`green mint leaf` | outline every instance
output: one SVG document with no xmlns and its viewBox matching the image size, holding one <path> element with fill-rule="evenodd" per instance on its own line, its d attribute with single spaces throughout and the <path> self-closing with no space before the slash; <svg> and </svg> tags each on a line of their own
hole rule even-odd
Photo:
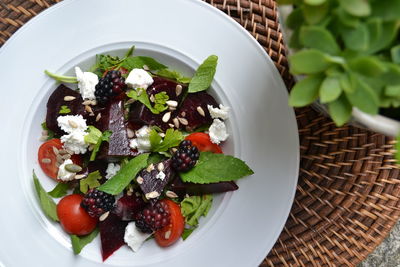
<svg viewBox="0 0 400 267">
<path fill-rule="evenodd" d="M 85 178 L 80 180 L 80 191 L 83 193 L 87 193 L 88 190 L 100 186 L 100 185 L 99 181 L 102 177 L 99 171 L 96 171 L 91 173 Z"/>
<path fill-rule="evenodd" d="M 342 37 L 346 47 L 351 50 L 358 51 L 364 51 L 368 49 L 370 41 L 370 37 L 368 29 L 365 24 L 361 24 L 356 28 L 350 28 L 342 31 Z"/>
<path fill-rule="evenodd" d="M 147 94 L 146 90 L 142 89 L 143 88 L 139 88 L 136 90 L 131 90 L 126 93 L 127 96 L 140 102 L 146 106 L 153 114 L 159 114 L 160 112 L 159 110 L 155 108 L 151 105 L 149 97 Z"/>
<path fill-rule="evenodd" d="M 123 191 L 125 187 L 129 185 L 129 184 L 136 176 L 139 172 L 141 170 L 147 166 L 147 161 L 150 154 L 142 154 L 132 159 L 120 169 L 115 176 L 114 176 L 99 187 L 97 189 L 112 195 L 117 195 Z"/>
<path fill-rule="evenodd" d="M 33 176 L 34 184 L 38 198 L 39 198 L 39 203 L 42 209 L 46 216 L 55 221 L 59 221 L 57 214 L 56 205 L 54 201 L 48 194 L 41 185 L 35 173 L 36 172 L 33 172 Z"/>
<path fill-rule="evenodd" d="M 209 88 L 214 78 L 214 77 L 216 70 L 218 59 L 218 57 L 214 55 L 211 55 L 199 66 L 195 74 L 191 80 L 189 84 L 188 92 L 193 93 L 205 90 Z"/>
<path fill-rule="evenodd" d="M 308 48 L 313 48 L 332 55 L 336 55 L 340 52 L 340 48 L 331 32 L 324 28 L 319 26 L 303 26 L 300 31 L 300 40 L 303 45 Z"/>
<path fill-rule="evenodd" d="M 137 56 L 133 57 L 128 57 L 122 61 L 121 66 L 129 71 L 136 68 L 142 68 L 146 65 L 147 66 L 149 70 L 157 70 L 166 69 L 167 67 L 154 59 L 150 57 L 141 56 Z"/>
<path fill-rule="evenodd" d="M 45 74 L 57 81 L 59 82 L 68 83 L 78 83 L 78 81 L 76 77 L 68 76 L 59 75 L 48 71 L 49 70 L 44 70 Z"/>
<path fill-rule="evenodd" d="M 336 76 L 330 76 L 325 78 L 321 85 L 319 93 L 321 103 L 327 103 L 331 102 L 335 100 L 341 95 L 342 91 L 342 89 L 340 85 L 340 78 Z"/>
<path fill-rule="evenodd" d="M 371 7 L 368 1 L 362 0 L 339 0 L 340 4 L 343 9 L 350 14 L 354 16 L 361 17 L 369 16 L 371 13 Z"/>
<path fill-rule="evenodd" d="M 185 77 L 181 74 L 178 72 L 174 70 L 164 69 L 161 70 L 156 73 L 159 76 L 175 80 L 178 82 L 183 83 L 190 83 L 191 79 L 192 78 L 186 77 Z"/>
<path fill-rule="evenodd" d="M 90 158 L 90 161 L 94 161 L 98 152 L 100 148 L 102 143 L 105 142 L 109 142 L 109 139 L 112 134 L 112 131 L 108 130 L 104 132 L 103 132 L 101 136 L 98 140 L 94 147 L 93 148 Z"/>
<path fill-rule="evenodd" d="M 319 89 L 324 77 L 321 75 L 310 75 L 297 83 L 293 88 L 290 94 L 289 101 L 289 105 L 296 107 L 302 107 L 310 104 L 315 101 L 318 97 L 319 93 Z"/>
<path fill-rule="evenodd" d="M 55 133 L 47 127 L 46 121 L 45 123 L 44 121 L 41 125 L 42 129 L 46 131 L 47 131 L 47 136 L 48 134 L 47 140 L 53 139 L 55 137 Z"/>
<path fill-rule="evenodd" d="M 194 168 L 189 171 L 185 173 L 180 173 L 181 177 L 184 182 L 190 182 L 202 184 L 214 183 L 219 182 L 236 180 L 250 175 L 254 173 L 246 164 L 245 162 L 239 159 L 232 156 L 221 154 L 216 154 L 208 152 L 202 152 L 198 161 Z"/>
<path fill-rule="evenodd" d="M 328 106 L 329 113 L 336 124 L 336 125 L 340 127 L 350 120 L 352 112 L 352 107 L 351 105 L 346 98 L 344 94 L 341 97 L 334 101 L 329 103 Z"/>
<path fill-rule="evenodd" d="M 84 247 L 88 244 L 93 241 L 96 236 L 98 235 L 99 231 L 97 228 L 90 233 L 90 234 L 83 236 L 71 235 L 71 242 L 73 251 L 75 255 L 79 254 Z"/>
<path fill-rule="evenodd" d="M 71 113 L 71 109 L 67 106 L 66 105 L 62 105 L 59 111 L 59 114 L 66 114 Z"/>
<path fill-rule="evenodd" d="M 69 188 L 69 184 L 67 183 L 58 183 L 57 185 L 52 191 L 48 192 L 49 195 L 54 198 L 60 198 L 66 195 Z"/>
<path fill-rule="evenodd" d="M 202 216 L 206 216 L 208 212 L 212 205 L 212 201 L 213 199 L 212 195 L 203 195 L 201 196 L 193 196 L 184 198 L 180 205 L 181 205 L 181 208 L 182 214 L 185 218 L 185 220 L 186 224 L 190 226 L 195 227 L 198 225 L 199 218 Z"/>
<path fill-rule="evenodd" d="M 180 142 L 184 139 L 183 135 L 179 130 L 175 130 L 170 128 L 166 131 L 165 136 L 163 140 L 162 139 L 157 132 L 153 129 L 152 129 L 150 133 L 150 137 L 151 151 L 156 152 L 164 152 L 168 150 L 170 148 L 178 146 Z"/>
<path fill-rule="evenodd" d="M 333 65 L 329 60 L 329 56 L 319 50 L 313 49 L 305 50 L 296 53 L 290 56 L 289 58 L 291 65 L 291 69 L 292 73 L 297 74 L 313 74 L 321 72 L 326 70 Z"/>
<path fill-rule="evenodd" d="M 183 240 L 186 240 L 192 233 L 196 228 L 185 228 L 181 236 Z"/>
<path fill-rule="evenodd" d="M 85 134 L 84 140 L 86 144 L 97 144 L 97 143 L 101 137 L 102 136 L 102 132 L 95 127 L 90 125 L 87 130 L 88 134 L 86 136 Z"/>
</svg>

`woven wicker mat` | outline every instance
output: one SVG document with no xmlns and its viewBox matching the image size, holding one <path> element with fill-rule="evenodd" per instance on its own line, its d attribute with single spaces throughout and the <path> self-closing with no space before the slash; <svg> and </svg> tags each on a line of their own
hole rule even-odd
<svg viewBox="0 0 400 267">
<path fill-rule="evenodd" d="M 332 121 L 310 108 L 296 109 L 301 145 L 301 165 L 296 197 L 288 221 L 276 244 L 262 265 L 267 266 L 354 266 L 364 259 L 382 241 L 400 216 L 399 203 L 400 188 L 399 171 L 394 165 L 394 161 L 392 157 L 393 141 L 385 136 L 357 128 L 348 125 L 340 128 L 335 127 Z M 282 37 L 279 26 L 275 0 L 254 0 L 250 1 L 230 0 L 206 0 L 211 4 L 227 13 L 250 32 L 268 52 L 289 88 L 294 83 L 289 73 Z M 18 28 L 41 11 L 60 0 L 0 0 L 0 45 L 4 43 Z"/>
</svg>

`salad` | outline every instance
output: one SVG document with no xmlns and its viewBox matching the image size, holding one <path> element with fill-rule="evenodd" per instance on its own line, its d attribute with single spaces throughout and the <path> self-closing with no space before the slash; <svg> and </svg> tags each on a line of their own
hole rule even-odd
<svg viewBox="0 0 400 267">
<path fill-rule="evenodd" d="M 46 118 L 42 125 L 42 143 L 38 150 L 38 162 L 44 173 L 56 182 L 54 189 L 47 193 L 34 172 L 33 177 L 40 205 L 47 217 L 59 223 L 65 232 L 70 234 L 73 251 L 77 254 L 99 234 L 103 261 L 124 245 L 128 245 L 135 253 L 147 239 L 154 238 L 159 247 L 167 247 L 181 239 L 185 240 L 197 227 L 202 216 L 206 216 L 212 205 L 213 194 L 237 190 L 236 180 L 254 173 L 242 160 L 223 153 L 223 144 L 229 136 L 225 123 L 229 118 L 230 108 L 217 102 L 213 96 L 207 93 L 216 72 L 218 57 L 212 54 L 199 66 L 193 77 L 186 77 L 150 57 L 133 56 L 134 46 L 121 58 L 109 55 L 97 55 L 95 65 L 85 72 L 76 66 L 74 76 L 64 76 L 45 71 L 45 73 L 60 83 L 48 99 Z"/>
</svg>

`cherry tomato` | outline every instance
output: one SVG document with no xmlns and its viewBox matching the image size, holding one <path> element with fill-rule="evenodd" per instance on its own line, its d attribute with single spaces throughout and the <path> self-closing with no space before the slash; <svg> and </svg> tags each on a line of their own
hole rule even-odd
<svg viewBox="0 0 400 267">
<path fill-rule="evenodd" d="M 58 150 L 62 149 L 63 146 L 60 139 L 51 139 L 42 144 L 39 148 L 38 153 L 38 160 L 41 167 L 44 173 L 51 178 L 56 180 L 59 181 L 57 178 L 58 170 L 58 168 L 56 164 L 57 162 L 57 157 L 55 153 L 54 152 L 53 147 L 57 148 Z M 82 159 L 80 155 L 72 155 L 71 160 L 76 164 L 80 166 L 82 166 Z M 50 160 L 50 162 L 47 161 Z"/>
<path fill-rule="evenodd" d="M 185 223 L 184 222 L 184 218 L 181 212 L 180 206 L 174 202 L 168 199 L 160 200 L 167 204 L 170 215 L 170 224 L 157 231 L 154 233 L 155 239 L 158 245 L 162 247 L 166 247 L 171 245 L 177 241 L 181 236 L 183 232 Z"/>
<path fill-rule="evenodd" d="M 96 218 L 90 216 L 80 205 L 83 198 L 83 196 L 78 194 L 74 194 L 63 197 L 57 206 L 57 214 L 61 224 L 63 228 L 67 233 L 77 235 L 84 235 L 88 234 L 93 231 L 96 226 L 97 222 Z"/>
<path fill-rule="evenodd" d="M 222 150 L 219 145 L 212 143 L 209 135 L 205 133 L 197 132 L 199 133 L 193 133 L 188 136 L 184 139 L 189 140 L 190 140 L 194 146 L 195 146 L 200 150 L 198 151 L 204 152 L 223 153 Z"/>
</svg>

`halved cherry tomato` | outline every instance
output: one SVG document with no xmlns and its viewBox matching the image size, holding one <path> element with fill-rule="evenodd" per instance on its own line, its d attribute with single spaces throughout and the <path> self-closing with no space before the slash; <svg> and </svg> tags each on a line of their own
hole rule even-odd
<svg viewBox="0 0 400 267">
<path fill-rule="evenodd" d="M 181 212 L 179 205 L 172 201 L 167 199 L 160 200 L 167 204 L 170 215 L 170 224 L 155 232 L 154 235 L 156 241 L 158 245 L 162 247 L 166 247 L 171 245 L 177 241 L 181 236 L 183 232 L 184 228 L 184 218 Z"/>
<path fill-rule="evenodd" d="M 222 150 L 219 145 L 212 143 L 209 135 L 205 133 L 197 132 L 199 133 L 193 133 L 186 137 L 185 139 L 191 141 L 193 145 L 197 147 L 201 152 L 223 153 Z"/>
<path fill-rule="evenodd" d="M 38 160 L 41 167 L 44 173 L 51 178 L 57 180 L 58 168 L 56 164 L 57 162 L 57 157 L 55 153 L 54 152 L 53 147 L 54 147 L 59 150 L 61 150 L 63 146 L 60 139 L 51 139 L 42 144 L 39 148 L 38 153 Z M 76 164 L 80 166 L 82 166 L 82 159 L 80 155 L 72 155 L 71 160 Z M 50 160 L 50 162 L 47 161 Z"/>
<path fill-rule="evenodd" d="M 84 196 L 77 194 L 74 194 L 63 197 L 57 205 L 57 215 L 63 228 L 67 233 L 77 235 L 84 235 L 88 234 L 93 231 L 96 226 L 97 222 L 97 218 L 91 217 L 80 205 Z"/>
</svg>

